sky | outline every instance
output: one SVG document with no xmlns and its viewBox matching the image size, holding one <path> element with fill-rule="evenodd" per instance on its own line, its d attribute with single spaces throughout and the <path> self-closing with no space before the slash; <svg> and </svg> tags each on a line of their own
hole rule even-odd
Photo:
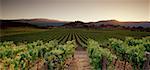
<svg viewBox="0 0 150 70">
<path fill-rule="evenodd" d="M 1 1 L 3 0 L 0 0 L 0 20 L 2 17 L 2 2 Z"/>
<path fill-rule="evenodd" d="M 67 21 L 77 21 L 77 20 L 86 22 L 104 20 L 111 20 L 113 19 L 121 21 L 149 21 L 150 19 L 150 0 L 0 0 L 0 19 L 23 19 L 40 18 L 55 19 Z"/>
</svg>

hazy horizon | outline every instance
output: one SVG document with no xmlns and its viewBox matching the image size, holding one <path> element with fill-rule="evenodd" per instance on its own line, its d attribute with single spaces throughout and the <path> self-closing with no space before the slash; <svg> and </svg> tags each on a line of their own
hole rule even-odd
<svg viewBox="0 0 150 70">
<path fill-rule="evenodd" d="M 128 21 L 150 21 L 150 1 L 148 0 L 1 0 L 0 13 L 0 19 L 25 19 L 40 18 L 53 19 L 57 20 L 70 21 L 77 21 L 77 20 L 85 22 L 97 21 L 104 20 L 109 20 Z"/>
</svg>

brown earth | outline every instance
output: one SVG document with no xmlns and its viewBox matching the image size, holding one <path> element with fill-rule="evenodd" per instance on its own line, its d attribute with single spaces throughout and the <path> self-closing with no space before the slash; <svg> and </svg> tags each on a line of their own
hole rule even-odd
<svg viewBox="0 0 150 70">
<path fill-rule="evenodd" d="M 73 61 L 72 59 L 71 65 L 70 65 L 68 70 L 91 70 L 91 67 L 88 55 L 88 53 L 85 49 L 81 47 L 77 47 L 76 52 L 75 50 Z"/>
</svg>

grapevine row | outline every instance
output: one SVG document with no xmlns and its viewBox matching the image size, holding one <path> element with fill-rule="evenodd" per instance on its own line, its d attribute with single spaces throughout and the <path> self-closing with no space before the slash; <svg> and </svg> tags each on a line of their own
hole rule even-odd
<svg viewBox="0 0 150 70">
<path fill-rule="evenodd" d="M 67 60 L 72 58 L 75 50 L 76 45 L 74 41 L 69 41 L 65 44 L 63 45 L 59 45 L 57 41 L 50 41 L 46 43 L 45 43 L 42 41 L 37 41 L 35 42 L 34 42 L 26 44 L 18 45 L 18 46 L 16 45 L 12 42 L 1 42 L 0 45 L 0 67 L 1 65 L 0 69 L 13 70 L 19 70 L 17 69 L 26 70 L 31 69 L 35 67 L 35 65 L 37 65 L 42 64 L 42 65 L 46 64 L 45 67 L 46 65 L 45 70 L 46 68 L 51 70 L 56 69 L 61 69 L 65 68 L 65 63 L 66 65 Z"/>
</svg>

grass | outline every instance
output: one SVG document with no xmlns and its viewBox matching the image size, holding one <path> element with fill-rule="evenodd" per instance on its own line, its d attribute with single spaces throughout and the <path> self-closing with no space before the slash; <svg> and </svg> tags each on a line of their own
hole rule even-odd
<svg viewBox="0 0 150 70">
<path fill-rule="evenodd" d="M 71 33 L 72 34 L 76 33 L 81 34 L 86 37 L 89 38 L 91 38 L 99 42 L 101 42 L 113 37 L 114 38 L 124 39 L 124 38 L 129 36 L 131 37 L 140 38 L 150 36 L 150 32 L 141 32 L 126 30 L 119 30 L 105 29 L 107 30 L 103 29 L 69 29 L 61 28 L 45 29 L 41 29 L 25 28 L 21 28 L 23 29 L 17 28 L 12 29 L 10 30 L 11 29 L 3 30 L 1 31 L 2 35 L 0 37 L 1 41 L 11 41 L 20 42 L 25 41 L 30 42 L 38 40 L 42 40 L 47 41 L 52 40 L 55 36 L 55 40 L 58 37 L 60 37 L 67 33 Z"/>
<path fill-rule="evenodd" d="M 114 38 L 125 39 L 125 37 L 129 37 L 127 36 L 132 37 L 139 38 L 143 37 L 150 36 L 150 32 L 141 32 L 126 30 L 109 30 L 111 31 L 105 30 L 93 30 L 95 31 L 90 31 L 89 35 L 91 33 L 92 34 L 94 38 L 92 38 L 100 42 L 101 41 L 107 40 L 109 38 Z"/>
<path fill-rule="evenodd" d="M 13 35 L 17 34 L 21 34 L 33 32 L 46 31 L 48 29 L 41 29 L 29 27 L 10 27 L 12 28 L 2 29 L 0 31 L 0 37 L 5 36 Z"/>
</svg>

